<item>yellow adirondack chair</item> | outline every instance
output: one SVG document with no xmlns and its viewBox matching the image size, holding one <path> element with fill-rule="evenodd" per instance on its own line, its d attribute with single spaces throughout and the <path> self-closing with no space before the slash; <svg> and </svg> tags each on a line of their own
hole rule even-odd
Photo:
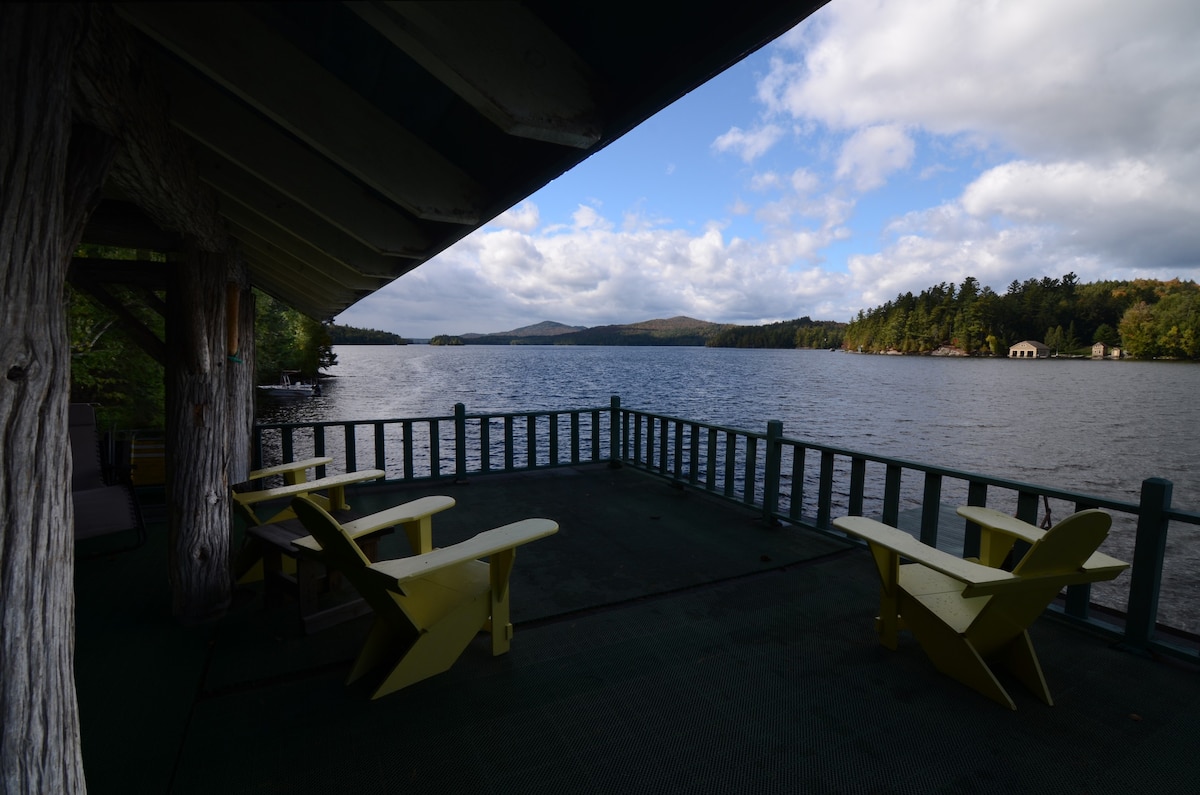
<svg viewBox="0 0 1200 795">
<path fill-rule="evenodd" d="M 517 546 L 556 533 L 559 525 L 549 519 L 528 519 L 483 532 L 466 541 L 409 557 L 371 563 L 342 526 L 308 496 L 295 497 L 291 506 L 322 549 L 322 555 L 350 581 L 374 610 L 375 621 L 351 671 L 347 684 L 371 672 L 382 673 L 382 680 L 371 697 L 377 698 L 449 669 L 480 630 L 490 630 L 493 656 L 508 652 L 513 631 L 509 618 L 509 580 Z"/>
<path fill-rule="evenodd" d="M 991 665 L 1002 666 L 1049 705 L 1053 703 L 1027 629 L 1065 586 L 1113 579 L 1129 566 L 1096 550 L 1106 537 L 1111 524 L 1110 515 L 1098 510 L 1082 510 L 1045 531 L 988 509 L 962 509 L 988 533 L 1015 536 L 1033 545 L 1011 572 L 963 559 L 928 546 L 903 531 L 863 517 L 842 517 L 832 522 L 839 530 L 866 539 L 882 579 L 881 604 L 877 627 L 882 644 L 895 651 L 899 629 L 909 629 L 938 670 L 1013 710 L 1016 706 L 993 672 Z M 900 565 L 900 557 L 913 562 Z"/>
</svg>

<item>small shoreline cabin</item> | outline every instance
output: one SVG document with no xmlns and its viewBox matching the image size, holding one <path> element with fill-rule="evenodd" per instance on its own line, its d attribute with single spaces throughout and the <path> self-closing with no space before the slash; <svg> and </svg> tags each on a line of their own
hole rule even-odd
<svg viewBox="0 0 1200 795">
<path fill-rule="evenodd" d="M 1050 354 L 1050 348 L 1043 343 L 1031 340 L 1025 340 L 1010 347 L 1008 354 L 1008 358 L 1049 358 Z"/>
</svg>

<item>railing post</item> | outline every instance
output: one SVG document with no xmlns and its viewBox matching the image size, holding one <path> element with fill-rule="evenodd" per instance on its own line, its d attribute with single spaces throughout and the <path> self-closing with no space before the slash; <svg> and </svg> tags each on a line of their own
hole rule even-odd
<svg viewBox="0 0 1200 795">
<path fill-rule="evenodd" d="M 775 522 L 774 516 L 778 511 L 782 449 L 781 441 L 783 433 L 783 422 L 778 420 L 770 420 L 767 425 L 763 495 L 763 519 L 768 522 Z"/>
<path fill-rule="evenodd" d="M 457 482 L 465 482 L 467 474 L 467 441 L 465 404 L 461 403 L 454 404 L 454 428 L 455 440 L 456 478 Z"/>
<path fill-rule="evenodd" d="M 1125 645 L 1134 649 L 1145 649 L 1153 635 L 1156 621 L 1169 521 L 1165 513 L 1170 509 L 1173 487 L 1172 482 L 1161 478 L 1150 478 L 1143 481 L 1142 485 L 1131 576 L 1125 634 Z"/>
<path fill-rule="evenodd" d="M 617 468 L 621 466 L 619 445 L 620 441 L 621 401 L 619 395 L 611 395 L 610 400 L 610 451 L 609 468 Z"/>
</svg>

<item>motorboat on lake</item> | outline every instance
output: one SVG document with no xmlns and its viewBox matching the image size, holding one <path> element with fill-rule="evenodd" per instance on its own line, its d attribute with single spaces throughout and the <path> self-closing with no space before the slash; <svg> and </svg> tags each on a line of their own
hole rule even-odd
<svg viewBox="0 0 1200 795">
<path fill-rule="evenodd" d="M 298 371 L 285 371 L 281 373 L 280 383 L 259 385 L 258 389 L 263 390 L 267 393 L 277 396 L 294 396 L 298 397 L 320 395 L 320 387 L 316 382 L 309 383 L 298 380 L 293 380 L 293 376 L 299 375 Z"/>
</svg>

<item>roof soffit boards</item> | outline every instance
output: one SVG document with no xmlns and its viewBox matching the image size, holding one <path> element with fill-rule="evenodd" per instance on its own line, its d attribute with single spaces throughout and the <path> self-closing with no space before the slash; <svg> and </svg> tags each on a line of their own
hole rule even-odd
<svg viewBox="0 0 1200 795">
<path fill-rule="evenodd" d="M 220 193 L 220 209 L 245 252 L 255 286 L 315 317 L 329 318 L 442 251 L 682 95 L 811 14 L 824 0 L 798 2 L 580 3 L 534 0 L 527 2 L 117 3 L 121 18 L 152 44 L 145 48 L 170 98 L 170 122 L 194 142 L 201 178 Z"/>
</svg>

